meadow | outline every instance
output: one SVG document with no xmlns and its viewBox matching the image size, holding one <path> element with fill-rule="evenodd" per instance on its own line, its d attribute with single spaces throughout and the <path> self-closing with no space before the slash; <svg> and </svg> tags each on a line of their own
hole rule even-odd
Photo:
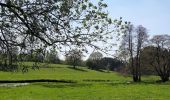
<svg viewBox="0 0 170 100">
<path fill-rule="evenodd" d="M 27 73 L 17 72 L 0 72 L 0 80 L 22 80 L 29 79 L 27 80 L 36 79 L 43 79 L 66 80 L 71 80 L 75 82 L 76 83 L 64 83 L 54 82 L 32 83 L 22 86 L 13 86 L 10 82 L 9 86 L 5 86 L 1 82 L 0 87 L 0 100 L 169 100 L 170 96 L 170 82 L 162 83 L 158 83 L 155 81 L 159 80 L 159 77 L 153 76 L 146 76 L 142 77 L 143 82 L 139 83 L 133 83 L 131 77 L 129 76 L 123 76 L 120 74 L 116 72 L 112 72 L 100 71 L 91 70 L 84 67 L 80 67 L 76 69 L 72 69 L 69 65 L 51 64 L 47 66 L 49 67 L 40 68 L 39 70 L 34 70 L 30 69 Z M 31 66 L 32 63 L 26 63 L 26 64 Z"/>
</svg>

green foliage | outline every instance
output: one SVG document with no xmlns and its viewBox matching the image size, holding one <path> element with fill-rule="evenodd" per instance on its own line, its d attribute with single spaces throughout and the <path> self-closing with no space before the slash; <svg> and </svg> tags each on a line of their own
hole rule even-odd
<svg viewBox="0 0 170 100">
<path fill-rule="evenodd" d="M 17 68 L 16 64 L 17 66 L 16 62 L 18 61 L 18 47 L 11 47 L 7 49 L 9 50 L 4 50 L 4 49 L 0 47 L 0 71 L 13 71 Z"/>
<path fill-rule="evenodd" d="M 100 66 L 101 68 L 100 64 L 100 60 L 97 59 L 93 60 L 89 59 L 86 61 L 86 65 L 87 65 L 89 69 L 97 70 L 101 69 Z"/>
<path fill-rule="evenodd" d="M 147 47 L 145 47 L 142 51 L 140 56 L 141 58 L 141 64 L 142 68 L 141 66 L 141 71 L 143 75 L 148 75 L 146 74 L 152 75 L 156 74 L 155 70 L 153 66 L 151 64 L 153 60 L 153 55 L 155 51 L 156 53 L 155 48 L 156 47 L 149 46 Z"/>
<path fill-rule="evenodd" d="M 101 62 L 100 61 L 103 57 L 102 53 L 98 52 L 94 52 L 92 53 L 91 53 L 87 61 L 86 62 L 86 66 L 87 64 L 88 68 L 97 70 L 100 69 L 101 69 Z"/>
<path fill-rule="evenodd" d="M 87 65 L 89 69 L 100 70 L 104 69 L 102 70 L 114 71 L 118 71 L 123 65 L 124 64 L 120 61 L 119 60 L 107 57 L 103 57 L 105 58 L 97 59 L 95 59 L 91 60 L 93 59 L 89 59 L 86 61 L 86 65 Z"/>
<path fill-rule="evenodd" d="M 45 57 L 44 53 L 43 55 L 43 50 L 41 49 L 37 49 L 33 50 L 34 49 L 30 50 L 30 51 L 18 54 L 19 61 L 28 61 L 39 62 L 43 62 Z"/>
<path fill-rule="evenodd" d="M 156 51 L 154 52 L 153 53 L 153 60 L 151 64 L 155 69 L 157 73 L 160 77 L 163 82 L 165 82 L 169 80 L 170 74 L 170 62 L 169 64 L 170 56 L 170 36 L 168 35 L 155 35 L 151 40 L 151 43 L 152 41 L 153 45 L 156 45 L 154 50 Z"/>
<path fill-rule="evenodd" d="M 101 62 L 101 66 L 103 66 L 103 68 L 102 69 L 115 71 L 118 70 L 123 66 L 124 66 L 122 62 L 120 60 L 108 57 L 105 57 L 101 59 L 100 62 Z"/>
</svg>

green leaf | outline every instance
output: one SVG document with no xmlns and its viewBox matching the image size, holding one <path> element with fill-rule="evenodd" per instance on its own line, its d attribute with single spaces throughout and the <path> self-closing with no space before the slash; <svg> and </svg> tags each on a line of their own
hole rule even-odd
<svg viewBox="0 0 170 100">
<path fill-rule="evenodd" d="M 86 21 L 85 20 L 82 22 L 84 27 L 88 26 L 86 25 Z"/>
<path fill-rule="evenodd" d="M 86 20 L 90 20 L 90 19 L 89 15 L 86 15 Z"/>
<path fill-rule="evenodd" d="M 102 4 L 101 6 L 105 7 L 106 9 L 107 5 L 108 4 Z"/>
<path fill-rule="evenodd" d="M 98 24 L 96 27 L 95 25 L 95 29 L 99 29 L 99 28 Z"/>
<path fill-rule="evenodd" d="M 112 19 L 110 17 L 108 21 L 110 25 L 111 23 L 112 25 Z"/>
<path fill-rule="evenodd" d="M 83 5 L 82 8 L 82 10 L 86 10 L 87 6 L 85 5 Z"/>
<path fill-rule="evenodd" d="M 91 3 L 89 3 L 89 7 L 92 7 L 94 5 Z"/>
<path fill-rule="evenodd" d="M 92 7 L 95 9 L 97 9 L 97 6 Z"/>
</svg>

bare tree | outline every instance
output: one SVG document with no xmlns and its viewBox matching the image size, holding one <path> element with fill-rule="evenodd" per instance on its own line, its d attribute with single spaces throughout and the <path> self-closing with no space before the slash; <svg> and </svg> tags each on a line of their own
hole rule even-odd
<svg viewBox="0 0 170 100">
<path fill-rule="evenodd" d="M 168 35 L 155 35 L 151 40 L 152 44 L 156 47 L 153 49 L 155 49 L 151 56 L 153 56 L 153 58 L 151 64 L 155 69 L 157 73 L 160 77 L 163 82 L 165 82 L 169 80 L 170 68 L 170 61 L 169 63 L 170 59 L 170 36 Z"/>
<path fill-rule="evenodd" d="M 133 77 L 133 81 L 135 82 L 139 82 L 141 81 L 140 60 L 140 56 L 141 50 L 145 41 L 146 41 L 148 36 L 147 35 L 147 31 L 145 27 L 144 29 L 144 27 L 140 25 L 135 29 L 133 25 L 129 22 L 122 23 L 121 19 L 120 21 L 115 21 L 117 22 L 116 26 L 117 24 L 118 31 L 124 33 L 124 35 L 122 37 L 122 43 L 121 41 L 119 56 L 121 55 L 121 57 L 124 56 L 126 56 L 122 58 L 130 59 L 129 60 L 129 61 L 131 72 Z M 123 54 L 125 55 L 122 55 Z"/>
<path fill-rule="evenodd" d="M 136 38 L 137 38 L 136 43 L 137 41 L 136 47 L 136 51 L 135 62 L 136 70 L 135 68 L 136 77 L 137 79 L 135 80 L 141 81 L 141 58 L 140 57 L 142 49 L 144 46 L 144 42 L 146 42 L 148 38 L 147 31 L 147 29 L 140 25 L 136 28 L 136 31 L 137 35 Z"/>
</svg>

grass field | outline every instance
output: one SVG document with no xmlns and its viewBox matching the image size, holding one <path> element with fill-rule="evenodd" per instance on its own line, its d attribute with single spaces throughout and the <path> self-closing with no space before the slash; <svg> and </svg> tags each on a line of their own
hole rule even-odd
<svg viewBox="0 0 170 100">
<path fill-rule="evenodd" d="M 0 80 L 4 80 L 4 79 L 8 80 L 37 79 L 50 79 L 65 80 L 69 80 L 76 81 L 76 83 L 32 83 L 25 86 L 18 86 L 16 87 L 12 86 L 8 87 L 0 86 L 0 100 L 170 100 L 170 82 L 164 83 L 156 83 L 155 81 L 159 79 L 159 78 L 154 76 L 144 77 L 142 78 L 143 82 L 139 83 L 132 83 L 130 77 L 125 77 L 115 72 L 111 72 L 109 73 L 96 71 L 81 67 L 80 68 L 75 70 L 71 68 L 67 65 L 57 65 L 51 64 L 53 65 L 49 65 L 49 68 L 41 68 L 38 70 L 31 70 L 30 69 L 28 73 L 17 72 L 13 73 L 9 72 L 0 72 Z M 31 65 L 33 63 L 26 63 L 27 65 Z"/>
</svg>

